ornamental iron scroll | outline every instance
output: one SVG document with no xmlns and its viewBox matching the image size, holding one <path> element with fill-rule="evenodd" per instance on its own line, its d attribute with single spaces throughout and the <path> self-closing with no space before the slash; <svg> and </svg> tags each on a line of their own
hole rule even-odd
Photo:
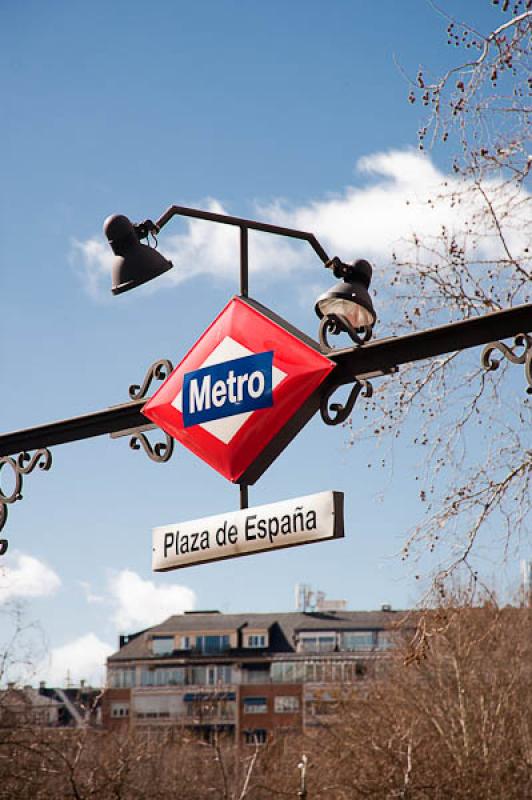
<svg viewBox="0 0 532 800">
<path fill-rule="evenodd" d="M 173 453 L 174 445 L 174 441 L 169 435 L 165 433 L 165 441 L 157 442 L 152 445 L 145 433 L 142 429 L 136 429 L 129 442 L 131 449 L 138 450 L 142 447 L 147 456 L 156 463 L 165 463 L 170 459 Z"/>
<path fill-rule="evenodd" d="M 340 385 L 334 385 L 323 395 L 320 405 L 320 411 L 323 421 L 328 425 L 337 425 L 346 421 L 350 415 L 360 394 L 367 399 L 373 396 L 373 386 L 368 380 L 356 379 L 345 404 L 337 402 L 330 403 L 331 397 L 340 387 Z"/>
<path fill-rule="evenodd" d="M 327 314 L 321 319 L 319 327 L 319 339 L 321 347 L 324 352 L 334 352 L 337 348 L 330 344 L 328 338 L 328 334 L 336 336 L 342 333 L 347 333 L 356 346 L 361 346 L 367 342 L 372 337 L 372 330 L 371 326 L 366 326 L 360 329 L 355 329 L 347 319 L 343 316 L 335 314 Z"/>
<path fill-rule="evenodd" d="M 144 378 L 142 385 L 134 384 L 129 387 L 129 395 L 132 400 L 136 401 L 144 398 L 154 380 L 163 381 L 170 375 L 173 370 L 173 366 L 170 360 L 164 359 L 160 359 L 152 364 L 148 369 Z"/>
<path fill-rule="evenodd" d="M 491 371 L 498 369 L 501 362 L 500 358 L 493 357 L 493 353 L 496 351 L 500 352 L 504 358 L 508 359 L 512 364 L 523 364 L 528 385 L 526 392 L 532 395 L 532 335 L 521 333 L 515 336 L 513 346 L 508 346 L 501 342 L 492 342 L 484 347 L 481 357 L 481 364 L 486 370 Z M 520 348 L 524 348 L 521 353 L 517 352 Z"/>
<path fill-rule="evenodd" d="M 111 434 L 111 438 L 118 438 L 124 436 L 130 436 L 129 446 L 134 450 L 142 449 L 151 460 L 157 463 L 165 463 L 171 458 L 174 448 L 174 439 L 164 432 L 164 440 L 152 444 L 146 435 L 147 431 L 158 429 L 155 425 L 148 423 L 146 425 L 121 431 L 117 433 Z M 173 370 L 172 362 L 166 359 L 160 359 L 152 364 L 147 370 L 142 384 L 134 384 L 129 387 L 129 396 L 133 402 L 145 398 L 153 381 L 165 381 Z"/>
<path fill-rule="evenodd" d="M 2 531 L 7 521 L 8 511 L 8 506 L 13 503 L 22 499 L 23 480 L 24 476 L 29 474 L 38 466 L 40 470 L 48 471 L 52 464 L 52 454 L 47 448 L 38 449 L 32 456 L 29 452 L 24 451 L 15 457 L 9 456 L 0 457 L 0 532 Z M 11 492 L 7 493 L 2 490 L 1 483 L 2 471 L 6 466 L 11 468 L 14 480 L 14 486 Z M 8 548 L 8 540 L 2 538 L 0 541 L 0 556 L 4 555 Z"/>
</svg>

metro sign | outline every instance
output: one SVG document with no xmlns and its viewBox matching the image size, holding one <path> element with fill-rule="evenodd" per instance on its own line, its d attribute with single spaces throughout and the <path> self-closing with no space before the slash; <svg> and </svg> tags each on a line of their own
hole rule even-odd
<svg viewBox="0 0 532 800">
<path fill-rule="evenodd" d="M 211 420 L 239 414 L 246 411 L 273 406 L 272 385 L 273 363 L 273 350 L 259 354 L 246 356 L 187 373 L 184 377 L 184 391 L 183 418 L 185 427 Z"/>
<path fill-rule="evenodd" d="M 236 296 L 226 306 L 142 410 L 149 419 L 233 482 L 254 483 L 319 407 L 319 388 L 334 367 L 334 363 L 320 352 L 316 343 L 255 301 Z"/>
</svg>

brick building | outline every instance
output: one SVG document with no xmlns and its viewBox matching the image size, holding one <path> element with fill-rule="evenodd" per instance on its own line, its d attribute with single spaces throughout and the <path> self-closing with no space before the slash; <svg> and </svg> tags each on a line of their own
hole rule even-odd
<svg viewBox="0 0 532 800">
<path fill-rule="evenodd" d="M 179 725 L 196 730 L 207 738 L 214 730 L 230 733 L 240 742 L 264 741 L 273 730 L 309 728 L 330 711 L 339 693 L 353 687 L 385 657 L 393 642 L 395 625 L 403 615 L 384 606 L 381 611 L 356 612 L 352 611 L 302 612 L 271 614 L 223 614 L 219 612 L 185 612 L 147 630 L 120 638 L 120 648 L 107 662 L 107 690 L 102 700 L 103 722 L 109 729 L 126 725 L 157 727 Z"/>
</svg>

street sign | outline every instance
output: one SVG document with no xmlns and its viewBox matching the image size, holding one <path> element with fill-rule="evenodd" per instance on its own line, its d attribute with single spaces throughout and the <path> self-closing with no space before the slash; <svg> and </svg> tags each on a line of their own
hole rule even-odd
<svg viewBox="0 0 532 800">
<path fill-rule="evenodd" d="M 145 406 L 142 413 L 232 482 L 253 483 L 316 411 L 319 405 L 319 388 L 334 367 L 334 362 L 322 354 L 315 342 L 273 313 L 249 298 L 235 297 L 227 305 Z"/>
<path fill-rule="evenodd" d="M 185 522 L 153 528 L 152 571 L 161 572 L 198 564 L 315 542 L 344 537 L 343 502 L 343 492 L 327 491 L 312 495 Z"/>
</svg>

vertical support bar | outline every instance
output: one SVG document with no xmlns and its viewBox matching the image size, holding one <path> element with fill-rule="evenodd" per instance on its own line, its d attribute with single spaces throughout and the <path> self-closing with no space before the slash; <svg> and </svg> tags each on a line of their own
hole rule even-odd
<svg viewBox="0 0 532 800">
<path fill-rule="evenodd" d="M 241 510 L 247 509 L 249 507 L 248 488 L 248 484 L 239 484 L 240 490 L 240 506 Z"/>
<path fill-rule="evenodd" d="M 243 297 L 248 297 L 248 228 L 242 225 L 240 228 L 240 295 Z"/>
</svg>

